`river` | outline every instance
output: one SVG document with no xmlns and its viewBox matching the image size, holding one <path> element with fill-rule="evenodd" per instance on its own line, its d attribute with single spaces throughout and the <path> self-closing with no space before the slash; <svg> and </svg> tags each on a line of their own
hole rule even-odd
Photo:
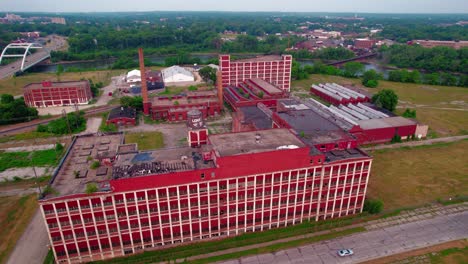
<svg viewBox="0 0 468 264">
<path fill-rule="evenodd" d="M 66 62 L 61 64 L 64 68 L 65 71 L 71 68 L 77 69 L 82 69 L 86 72 L 86 69 L 106 69 L 110 68 L 115 61 L 115 59 L 108 59 L 104 60 L 86 61 L 70 62 Z M 35 66 L 28 71 L 33 72 L 45 72 L 43 73 L 51 72 L 55 73 L 59 64 L 40 64 Z M 370 61 L 363 63 L 366 71 L 372 69 L 376 70 L 378 72 L 383 74 L 387 79 L 389 70 L 379 65 L 374 61 Z M 145 56 L 153 63 L 163 65 L 166 58 L 172 55 L 154 55 L 152 56 Z M 214 59 L 219 56 L 216 54 L 193 54 L 191 58 L 198 58 L 202 61 L 206 61 L 210 59 Z M 313 65 L 313 61 L 309 60 L 297 60 L 302 65 Z M 246 57 L 255 55 L 249 54 L 242 54 Z"/>
</svg>

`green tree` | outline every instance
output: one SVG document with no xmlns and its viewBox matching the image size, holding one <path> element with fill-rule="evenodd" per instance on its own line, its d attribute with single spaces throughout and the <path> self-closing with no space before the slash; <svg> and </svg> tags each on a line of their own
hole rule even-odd
<svg viewBox="0 0 468 264">
<path fill-rule="evenodd" d="M 57 80 L 60 81 L 60 77 L 63 73 L 64 72 L 64 68 L 62 64 L 59 64 L 57 67 L 56 73 L 57 77 Z"/>
<path fill-rule="evenodd" d="M 199 70 L 199 73 L 203 80 L 208 83 L 216 83 L 216 69 L 213 68 L 209 66 L 205 66 Z"/>
<path fill-rule="evenodd" d="M 374 88 L 378 86 L 378 80 L 381 79 L 381 75 L 374 70 L 372 69 L 365 72 L 364 73 L 362 79 L 362 84 L 367 87 Z"/>
<path fill-rule="evenodd" d="M 120 102 L 121 106 L 126 107 L 130 107 L 134 108 L 138 111 L 144 110 L 143 109 L 143 100 L 141 96 L 129 97 L 131 96 L 124 96 L 120 98 Z"/>
<path fill-rule="evenodd" d="M 1 96 L 0 103 L 3 104 L 7 104 L 15 102 L 13 101 L 15 100 L 13 95 L 9 94 L 2 94 Z"/>
<path fill-rule="evenodd" d="M 379 107 L 381 107 L 388 110 L 393 112 L 395 110 L 398 103 L 398 97 L 397 95 L 393 90 L 389 89 L 385 89 L 381 90 L 372 96 L 372 102 Z"/>
<path fill-rule="evenodd" d="M 343 75 L 346 77 L 354 78 L 360 75 L 364 71 L 365 67 L 362 63 L 356 62 L 348 62 L 344 64 L 343 71 Z"/>
</svg>

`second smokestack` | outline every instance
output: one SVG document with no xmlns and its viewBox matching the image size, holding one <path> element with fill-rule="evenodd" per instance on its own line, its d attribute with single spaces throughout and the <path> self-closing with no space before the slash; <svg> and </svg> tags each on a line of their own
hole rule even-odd
<svg viewBox="0 0 468 264">
<path fill-rule="evenodd" d="M 138 51 L 139 55 L 140 74 L 141 78 L 141 89 L 143 101 L 143 111 L 144 115 L 148 116 L 150 113 L 150 104 L 148 95 L 148 91 L 146 79 L 146 71 L 144 63 L 144 59 L 143 50 L 141 47 Z"/>
</svg>

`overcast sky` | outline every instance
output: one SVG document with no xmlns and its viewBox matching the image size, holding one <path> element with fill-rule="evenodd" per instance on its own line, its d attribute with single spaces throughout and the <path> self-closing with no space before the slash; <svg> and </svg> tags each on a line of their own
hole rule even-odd
<svg viewBox="0 0 468 264">
<path fill-rule="evenodd" d="M 261 11 L 322 12 L 391 13 L 468 13 L 468 0 L 324 0 L 223 0 L 121 0 L 0 0 L 0 11 L 13 11 L 20 12 L 24 11 L 35 12 L 98 12 L 129 11 L 164 11 L 168 10 L 173 11 Z"/>
</svg>

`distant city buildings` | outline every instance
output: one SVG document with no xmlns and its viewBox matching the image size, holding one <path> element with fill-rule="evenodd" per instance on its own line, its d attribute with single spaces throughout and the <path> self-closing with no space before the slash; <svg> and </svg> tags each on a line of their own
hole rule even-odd
<svg viewBox="0 0 468 264">
<path fill-rule="evenodd" d="M 28 17 L 24 18 L 18 15 L 12 14 L 7 13 L 4 18 L 3 17 L 0 21 L 3 23 L 11 23 L 26 22 L 33 23 L 38 22 L 42 24 L 47 24 L 51 23 L 56 24 L 61 24 L 65 25 L 67 23 L 66 22 L 65 18 L 61 17 Z"/>
</svg>

